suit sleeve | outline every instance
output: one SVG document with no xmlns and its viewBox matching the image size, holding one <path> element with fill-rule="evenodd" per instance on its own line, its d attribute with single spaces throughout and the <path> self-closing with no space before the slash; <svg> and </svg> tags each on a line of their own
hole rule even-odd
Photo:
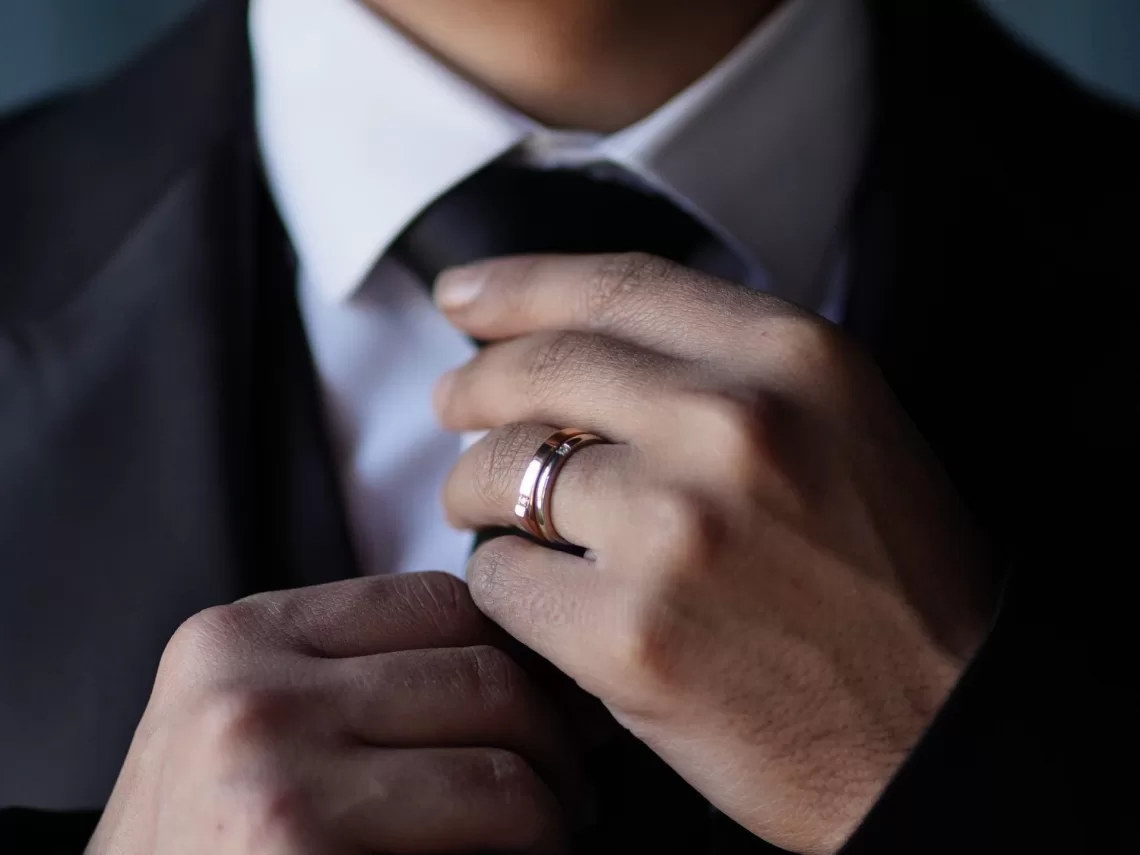
<svg viewBox="0 0 1140 855">
<path fill-rule="evenodd" d="M 1122 754 L 1132 738 L 1123 691 L 1129 670 L 1123 667 L 1122 621 L 1114 613 L 1124 599 L 1119 560 L 1110 546 L 1111 535 L 1088 537 L 1068 553 L 1047 542 L 1052 532 L 1043 530 L 1040 554 L 1023 562 L 1008 582 L 1001 609 L 989 637 L 927 733 L 840 854 L 1022 852 L 1106 853 L 1124 851 L 1125 785 L 1134 773 Z"/>
<path fill-rule="evenodd" d="M 8 855 L 82 855 L 98 823 L 101 813 L 96 811 L 52 812 L 12 808 L 0 809 L 0 851 Z"/>
</svg>

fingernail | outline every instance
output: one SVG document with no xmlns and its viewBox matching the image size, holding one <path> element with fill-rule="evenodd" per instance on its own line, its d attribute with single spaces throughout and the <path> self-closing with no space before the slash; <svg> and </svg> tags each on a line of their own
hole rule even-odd
<svg viewBox="0 0 1140 855">
<path fill-rule="evenodd" d="M 433 392 L 433 407 L 437 417 L 441 414 L 449 398 L 455 382 L 455 376 L 456 372 L 454 369 L 447 372 L 440 377 L 436 383 Z"/>
<path fill-rule="evenodd" d="M 468 306 L 478 297 L 483 288 L 485 278 L 478 267 L 459 267 L 445 272 L 438 279 L 435 292 L 437 305 L 442 309 L 455 310 Z"/>
</svg>

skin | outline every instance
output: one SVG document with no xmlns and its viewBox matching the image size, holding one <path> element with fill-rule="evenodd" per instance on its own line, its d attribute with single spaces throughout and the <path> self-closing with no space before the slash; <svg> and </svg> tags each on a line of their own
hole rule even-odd
<svg viewBox="0 0 1140 855">
<path fill-rule="evenodd" d="M 513 851 L 545 854 L 566 852 L 564 805 L 573 805 L 578 789 L 573 755 L 555 715 L 516 662 L 495 643 L 503 640 L 474 606 L 465 586 L 451 576 L 429 573 L 390 578 L 360 579 L 298 591 L 264 594 L 198 614 L 181 627 L 164 652 L 152 696 L 87 855 L 334 855 Z"/>
<path fill-rule="evenodd" d="M 644 255 L 512 257 L 447 272 L 437 285 L 440 305 L 459 328 L 492 344 L 440 382 L 436 397 L 439 419 L 450 430 L 491 430 L 461 458 L 445 488 L 449 520 L 463 529 L 511 523 L 521 474 L 540 443 L 559 426 L 572 425 L 612 441 L 571 456 L 555 484 L 551 516 L 561 535 L 590 551 L 582 559 L 512 536 L 482 545 L 467 570 L 473 597 L 489 617 L 562 669 L 721 810 L 757 835 L 796 853 L 833 853 L 850 836 L 939 709 L 983 637 L 993 607 L 979 581 L 986 556 L 958 498 L 869 359 L 834 326 L 776 298 Z"/>
<path fill-rule="evenodd" d="M 370 6 L 453 67 L 529 115 L 553 127 L 613 132 L 644 117 L 715 65 L 778 4 L 778 0 L 510 0 L 365 0 Z"/>
</svg>

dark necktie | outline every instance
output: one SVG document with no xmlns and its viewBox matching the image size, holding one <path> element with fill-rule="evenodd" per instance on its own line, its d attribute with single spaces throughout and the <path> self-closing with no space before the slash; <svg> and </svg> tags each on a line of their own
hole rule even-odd
<svg viewBox="0 0 1140 855">
<path fill-rule="evenodd" d="M 457 186 L 425 211 L 394 244 L 392 251 L 429 285 L 447 267 L 495 256 L 526 253 L 584 253 L 644 251 L 737 279 L 744 269 L 698 221 L 664 198 L 615 181 L 598 179 L 579 172 L 530 170 L 498 161 Z M 602 822 L 577 848 L 583 853 L 701 853 L 706 846 L 708 804 L 644 746 L 624 733 L 586 759 L 599 793 Z"/>
<path fill-rule="evenodd" d="M 613 180 L 604 180 L 579 171 L 528 169 L 500 161 L 490 165 L 445 194 L 412 223 L 391 249 L 428 284 L 446 267 L 502 255 L 533 253 L 597 253 L 639 251 L 658 255 L 731 278 L 741 278 L 744 269 L 706 228 L 666 198 Z"/>
</svg>

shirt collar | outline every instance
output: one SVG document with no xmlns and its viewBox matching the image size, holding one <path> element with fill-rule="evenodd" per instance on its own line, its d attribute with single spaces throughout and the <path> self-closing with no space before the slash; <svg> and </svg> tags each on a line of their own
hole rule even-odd
<svg viewBox="0 0 1140 855">
<path fill-rule="evenodd" d="M 763 268 L 779 292 L 810 306 L 818 297 L 838 243 L 863 160 L 871 113 L 868 37 L 862 4 L 848 0 L 789 0 L 707 74 L 641 122 L 611 136 L 549 131 L 448 69 L 355 0 L 251 0 L 250 15 L 260 145 L 272 191 L 306 273 L 330 300 L 351 296 L 395 237 L 432 201 L 494 159 L 519 146 L 530 159 L 549 165 L 612 162 L 690 210 L 750 262 Z"/>
</svg>

